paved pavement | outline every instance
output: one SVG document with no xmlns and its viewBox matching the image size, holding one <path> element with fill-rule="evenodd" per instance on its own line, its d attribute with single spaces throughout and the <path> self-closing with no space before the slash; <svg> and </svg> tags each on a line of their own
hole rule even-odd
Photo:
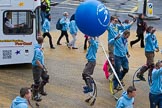
<svg viewBox="0 0 162 108">
<path fill-rule="evenodd" d="M 82 86 L 84 85 L 84 81 L 82 79 L 81 74 L 87 61 L 86 62 L 85 55 L 86 54 L 83 48 L 83 44 L 84 38 L 82 33 L 78 33 L 77 41 L 76 45 L 78 46 L 79 50 L 69 50 L 65 43 L 64 37 L 61 42 L 64 45 L 60 46 L 56 46 L 56 42 L 61 32 L 55 30 L 55 25 L 58 18 L 61 17 L 63 12 L 67 11 L 71 14 L 75 12 L 78 2 L 61 0 L 55 0 L 56 2 L 60 2 L 59 6 L 52 7 L 52 16 L 53 18 L 51 23 L 52 27 L 51 33 L 53 37 L 53 41 L 56 47 L 57 48 L 53 50 L 49 48 L 48 38 L 45 39 L 44 48 L 45 46 L 45 63 L 49 71 L 50 77 L 50 83 L 46 87 L 46 91 L 48 92 L 48 96 L 44 97 L 40 104 L 40 108 L 116 108 L 115 107 L 116 102 L 111 95 L 108 88 L 108 82 L 105 78 L 102 70 L 102 66 L 106 58 L 100 45 L 97 55 L 97 64 L 95 68 L 94 74 L 93 76 L 96 81 L 98 89 L 98 95 L 97 100 L 94 106 L 90 107 L 89 104 L 85 103 L 84 100 L 87 96 L 82 93 Z M 16 65 L 4 66 L 0 67 L 0 108 L 9 108 L 11 103 L 12 99 L 19 95 L 19 89 L 24 86 L 30 86 L 33 81 L 32 77 L 31 64 L 25 65 Z M 129 46 L 129 51 L 131 55 L 129 59 L 130 69 L 124 80 L 127 89 L 127 86 L 132 84 L 132 77 L 137 68 L 145 63 L 146 59 L 144 55 L 144 49 L 139 48 L 139 43 L 130 48 Z M 149 102 L 148 98 L 149 88 L 147 82 L 141 82 L 136 85 L 137 89 L 137 95 L 135 99 L 135 108 L 149 108 Z M 162 30 L 161 21 L 148 21 L 148 24 L 154 26 L 158 29 L 156 33 L 159 43 L 160 48 L 162 48 L 162 38 L 160 30 Z M 155 8 L 155 14 L 162 16 L 160 11 L 162 2 L 159 0 L 154 0 Z M 99 38 L 104 45 L 105 49 L 107 49 L 107 31 Z M 131 35 L 129 41 L 135 39 L 136 35 L 135 31 L 136 29 L 136 25 L 134 25 L 131 30 Z M 120 12 L 116 12 L 122 20 L 128 18 L 127 13 Z M 160 53 L 156 53 L 155 61 L 162 59 Z M 112 10 L 110 14 L 115 14 Z M 68 4 L 69 2 L 77 5 Z M 121 95 L 121 91 L 118 95 L 119 96 Z M 147 76 L 147 73 L 144 75 Z M 34 105 L 34 102 L 31 103 Z"/>
<path fill-rule="evenodd" d="M 39 103 L 41 108 L 115 108 L 116 101 L 114 99 L 111 95 L 108 88 L 108 80 L 106 80 L 102 69 L 103 64 L 106 58 L 100 45 L 97 54 L 97 62 L 93 76 L 96 82 L 98 89 L 98 96 L 95 105 L 91 107 L 83 101 L 87 98 L 87 95 L 83 94 L 82 89 L 83 84 L 84 86 L 84 82 L 82 79 L 81 74 L 87 61 L 86 62 L 85 56 L 86 52 L 83 50 L 83 46 L 84 38 L 83 34 L 79 32 L 77 38 L 77 42 L 76 44 L 79 49 L 76 50 L 68 49 L 65 43 L 64 37 L 61 42 L 64 45 L 60 46 L 56 46 L 54 50 L 49 48 L 48 38 L 45 38 L 44 46 L 45 58 L 45 63 L 48 69 L 50 76 L 50 83 L 46 85 L 46 90 L 49 94 L 45 97 L 41 97 L 44 99 Z M 33 81 L 32 76 L 31 65 L 12 65 L 10 66 L 4 66 L 0 67 L 0 108 L 9 108 L 12 99 L 19 95 L 19 89 L 22 87 L 31 85 Z M 130 69 L 129 72 L 124 79 L 125 85 L 125 89 L 132 84 L 132 77 L 137 68 L 145 63 L 146 60 L 144 54 L 144 49 L 141 49 L 139 43 L 130 48 L 129 46 L 129 51 L 131 56 L 129 60 Z M 137 95 L 135 99 L 135 108 L 149 108 L 149 102 L 148 98 L 149 88 L 147 82 L 141 82 L 136 84 L 137 90 Z M 100 42 L 102 42 L 106 50 L 107 48 L 107 31 L 100 38 Z M 53 38 L 53 42 L 56 43 L 56 39 L 58 38 L 60 33 L 59 31 L 51 32 Z M 157 37 L 159 41 L 160 48 L 162 48 L 162 41 L 161 32 L 157 32 Z M 135 32 L 131 30 L 131 35 L 129 41 L 135 39 Z M 161 59 L 161 54 L 156 52 L 155 61 Z M 119 91 L 118 96 L 122 95 Z M 32 102 L 33 106 L 34 104 L 33 100 Z M 147 76 L 147 73 L 144 75 Z M 71 41 L 71 35 L 70 38 Z"/>
</svg>

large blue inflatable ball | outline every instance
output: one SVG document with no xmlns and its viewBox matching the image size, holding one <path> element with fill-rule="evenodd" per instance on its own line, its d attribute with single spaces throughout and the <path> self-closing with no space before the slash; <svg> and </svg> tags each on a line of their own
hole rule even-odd
<svg viewBox="0 0 162 108">
<path fill-rule="evenodd" d="M 106 7 L 105 5 L 100 2 L 96 0 L 88 0 L 84 2 L 79 5 L 76 11 L 75 16 L 75 20 L 78 27 L 81 32 L 87 35 L 94 37 L 102 35 L 106 30 L 108 26 L 108 24 L 110 20 L 110 16 L 109 11 Z"/>
</svg>

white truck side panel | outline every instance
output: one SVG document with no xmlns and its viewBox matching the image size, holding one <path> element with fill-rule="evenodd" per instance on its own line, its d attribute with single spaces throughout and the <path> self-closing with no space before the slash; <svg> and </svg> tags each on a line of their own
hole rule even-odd
<svg viewBox="0 0 162 108">
<path fill-rule="evenodd" d="M 31 63 L 34 53 L 34 45 L 36 42 L 36 30 L 35 19 L 33 19 L 33 33 L 29 35 L 5 35 L 3 32 L 3 15 L 4 11 L 11 10 L 29 10 L 34 11 L 39 5 L 40 7 L 41 1 L 39 0 L 0 0 L 0 36 L 0 65 L 11 64 L 27 63 Z"/>
</svg>

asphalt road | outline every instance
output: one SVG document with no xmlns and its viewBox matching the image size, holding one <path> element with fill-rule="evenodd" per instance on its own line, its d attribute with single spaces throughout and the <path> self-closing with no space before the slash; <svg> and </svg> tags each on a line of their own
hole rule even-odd
<svg viewBox="0 0 162 108">
<path fill-rule="evenodd" d="M 108 8 L 110 12 L 110 15 L 118 15 L 122 22 L 123 21 L 126 19 L 132 20 L 126 15 L 131 14 L 132 14 L 136 15 L 134 11 L 137 9 L 138 4 L 137 0 L 108 0 L 104 0 L 108 2 L 104 3 Z M 55 27 L 57 21 L 61 16 L 62 18 L 62 13 L 65 11 L 69 12 L 69 17 L 74 13 L 75 13 L 77 6 L 81 3 L 77 0 L 52 0 L 55 2 L 59 2 L 59 5 L 52 7 L 51 12 L 52 16 L 51 27 L 52 31 L 56 30 Z M 162 1 L 158 0 L 149 0 L 149 2 L 153 3 L 153 13 L 161 18 L 162 18 L 161 5 L 162 7 Z M 150 25 L 155 26 L 158 30 L 162 30 L 161 24 L 162 26 L 162 21 L 160 20 L 146 20 L 147 24 Z M 134 24 L 131 29 L 134 30 L 136 30 L 136 24 Z M 129 2 L 126 2 L 127 1 Z"/>
</svg>

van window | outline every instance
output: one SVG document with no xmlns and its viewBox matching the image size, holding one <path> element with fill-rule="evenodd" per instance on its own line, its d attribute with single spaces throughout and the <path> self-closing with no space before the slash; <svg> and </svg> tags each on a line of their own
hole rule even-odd
<svg viewBox="0 0 162 108">
<path fill-rule="evenodd" d="M 3 14 L 3 33 L 7 35 L 23 35 L 21 34 L 25 35 L 26 33 L 26 35 L 34 33 L 33 32 L 33 23 L 32 12 L 30 11 L 5 11 Z"/>
</svg>

